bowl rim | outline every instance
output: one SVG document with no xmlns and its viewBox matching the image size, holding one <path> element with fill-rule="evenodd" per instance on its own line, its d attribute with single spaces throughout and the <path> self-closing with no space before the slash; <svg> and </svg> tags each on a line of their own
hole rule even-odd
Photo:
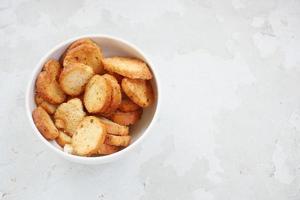
<svg viewBox="0 0 300 200">
<path fill-rule="evenodd" d="M 159 78 L 157 72 L 153 64 L 143 51 L 133 44 L 121 38 L 109 35 L 101 34 L 85 34 L 68 39 L 61 42 L 56 45 L 40 58 L 37 64 L 33 69 L 30 75 L 30 78 L 27 84 L 26 91 L 25 102 L 25 106 L 28 119 L 30 124 L 34 131 L 34 135 L 36 135 L 48 148 L 52 150 L 65 159 L 79 163 L 86 164 L 97 164 L 110 162 L 123 157 L 139 145 L 145 138 L 149 133 L 154 124 L 157 120 L 160 109 L 160 100 L 161 96 Z M 141 135 L 136 141 L 120 151 L 109 155 L 93 157 L 86 157 L 69 154 L 59 149 L 46 140 L 38 130 L 33 121 L 32 114 L 30 109 L 31 95 L 30 95 L 32 87 L 36 80 L 38 73 L 41 69 L 41 65 L 43 65 L 45 60 L 48 59 L 51 54 L 58 50 L 63 46 L 70 44 L 75 41 L 84 38 L 101 38 L 113 40 L 126 45 L 130 47 L 136 51 L 142 56 L 149 66 L 155 78 L 157 94 L 156 99 L 156 108 L 153 117 L 150 122 L 148 126 Z"/>
</svg>

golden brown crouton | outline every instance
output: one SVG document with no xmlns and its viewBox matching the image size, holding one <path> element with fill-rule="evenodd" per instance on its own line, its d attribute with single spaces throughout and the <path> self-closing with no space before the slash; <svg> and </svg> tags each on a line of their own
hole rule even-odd
<svg viewBox="0 0 300 200">
<path fill-rule="evenodd" d="M 62 131 L 59 131 L 59 136 L 55 139 L 58 144 L 63 148 L 66 144 L 70 144 L 72 140 L 73 139 Z"/>
<path fill-rule="evenodd" d="M 44 99 L 50 103 L 54 104 L 58 104 L 63 102 L 65 100 L 66 96 L 60 87 L 57 80 L 61 70 L 60 64 L 57 61 L 53 60 L 49 60 L 44 66 L 43 70 L 38 76 L 36 82 L 36 92 Z"/>
<path fill-rule="evenodd" d="M 55 123 L 56 126 L 60 129 L 62 129 L 71 136 L 75 133 L 77 127 L 80 122 L 84 117 L 85 116 L 85 112 L 83 110 L 83 106 L 81 100 L 77 98 L 74 98 L 65 103 L 61 104 L 57 109 L 54 115 Z"/>
<path fill-rule="evenodd" d="M 118 108 L 120 111 L 127 112 L 135 111 L 140 109 L 141 107 L 136 104 L 132 101 L 129 99 L 126 98 L 122 99 L 121 103 Z"/>
<path fill-rule="evenodd" d="M 48 113 L 41 107 L 39 106 L 34 110 L 32 114 L 34 122 L 37 128 L 44 137 L 49 140 L 52 140 L 58 137 L 59 133 L 52 120 Z"/>
<path fill-rule="evenodd" d="M 111 117 L 112 121 L 118 124 L 126 126 L 134 124 L 139 120 L 142 114 L 142 109 L 139 110 L 130 112 L 125 112 L 117 111 L 114 113 L 113 113 Z"/>
<path fill-rule="evenodd" d="M 119 57 L 110 57 L 112 58 L 107 58 L 103 59 L 103 62 L 105 70 L 116 73 L 129 78 L 136 79 L 144 79 L 149 80 L 147 79 L 152 79 L 152 74 L 149 69 L 146 63 L 138 59 L 133 58 Z"/>
<path fill-rule="evenodd" d="M 125 93 L 133 102 L 142 107 L 147 107 L 152 104 L 154 100 L 154 96 L 152 87 L 149 81 L 133 79 L 124 78 L 122 81 L 122 88 Z"/>
<path fill-rule="evenodd" d="M 86 86 L 85 92 L 84 95 L 84 104 L 86 108 L 89 113 L 97 113 L 104 112 L 110 104 L 111 100 L 112 88 L 110 84 L 106 79 L 99 75 L 96 75 L 91 78 Z"/>
<path fill-rule="evenodd" d="M 58 61 L 53 59 L 48 60 L 44 65 L 43 70 L 44 71 L 48 72 L 49 76 L 56 80 L 58 79 L 61 72 L 62 68 Z"/>
<path fill-rule="evenodd" d="M 106 134 L 106 130 L 105 125 L 101 123 L 99 119 L 97 117 L 89 116 L 87 117 L 86 117 L 82 120 L 72 138 L 72 144 L 74 151 L 75 155 L 85 156 L 89 156 L 97 153 L 100 147 L 100 145 L 104 143 L 105 138 Z"/>
<path fill-rule="evenodd" d="M 70 45 L 67 50 L 70 50 L 77 47 L 78 46 L 82 45 L 83 44 L 87 44 L 96 45 L 91 39 L 87 38 L 85 38 L 77 40 Z"/>
<path fill-rule="evenodd" d="M 115 111 L 119 106 L 121 102 L 122 97 L 121 93 L 121 89 L 119 84 L 116 79 L 112 75 L 107 74 L 103 75 L 103 79 L 104 77 L 106 81 L 108 81 L 111 86 L 112 90 L 111 100 L 110 104 L 104 112 L 107 114 L 109 114 Z"/>
<path fill-rule="evenodd" d="M 108 134 L 106 135 L 105 144 L 107 144 L 117 146 L 121 146 L 125 147 L 129 145 L 131 137 L 132 136 L 117 136 Z"/>
<path fill-rule="evenodd" d="M 35 94 L 35 101 L 37 106 L 41 106 L 48 114 L 52 115 L 55 111 L 57 107 L 57 105 L 56 104 L 52 104 L 44 100 L 39 94 Z"/>
<path fill-rule="evenodd" d="M 87 38 L 85 38 L 77 40 L 70 45 L 64 52 L 61 56 L 59 60 L 62 65 L 63 63 L 63 61 L 65 57 L 67 52 L 72 49 L 83 44 L 89 44 L 96 45 L 91 39 Z"/>
<path fill-rule="evenodd" d="M 82 63 L 91 67 L 92 67 L 95 73 L 103 73 L 103 68 L 102 59 L 103 57 L 101 49 L 98 46 L 90 44 L 82 44 L 78 46 L 69 50 L 66 54 L 63 63 L 64 67 L 66 67 L 72 63 Z"/>
<path fill-rule="evenodd" d="M 114 135 L 118 135 L 122 136 L 130 134 L 129 133 L 129 128 L 126 126 L 120 125 L 116 123 L 114 123 L 114 122 L 103 117 L 98 117 L 101 122 L 106 126 L 107 133 Z"/>
<path fill-rule="evenodd" d="M 116 152 L 120 150 L 120 147 L 110 145 L 106 144 L 101 144 L 99 149 L 98 150 L 98 154 L 101 155 L 108 155 Z"/>
<path fill-rule="evenodd" d="M 73 63 L 66 67 L 65 67 L 60 75 L 60 77 L 59 82 L 62 89 L 65 93 L 71 96 L 75 96 L 79 95 L 84 91 L 85 87 L 85 86 L 89 80 L 94 74 L 94 72 L 92 68 L 84 64 L 80 63 Z"/>
</svg>

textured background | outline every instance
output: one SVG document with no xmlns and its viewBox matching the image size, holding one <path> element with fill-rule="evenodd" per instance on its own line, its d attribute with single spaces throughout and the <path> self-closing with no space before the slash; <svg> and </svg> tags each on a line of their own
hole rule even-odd
<svg viewBox="0 0 300 200">
<path fill-rule="evenodd" d="M 0 199 L 84 199 L 98 199 L 102 200 L 123 199 L 140 199 L 144 200 L 163 199 L 240 200 L 300 200 L 300 9 L 300 1 L 284 0 L 224 0 L 132 1 L 78 1 L 20 1 L 0 0 L 0 7 L 0 156 Z M 24 102 L 24 92 L 30 73 L 40 58 L 53 46 L 71 37 L 91 33 L 102 33 L 121 37 L 139 46 L 153 61 L 160 75 L 163 95 L 160 116 L 146 141 L 130 155 L 118 162 L 99 166 L 85 166 L 71 163 L 48 151 L 33 134 L 25 115 Z"/>
</svg>

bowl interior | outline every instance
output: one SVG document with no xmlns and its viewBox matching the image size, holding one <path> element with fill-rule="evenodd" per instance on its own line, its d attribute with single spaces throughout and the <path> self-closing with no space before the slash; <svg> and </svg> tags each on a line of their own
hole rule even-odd
<svg viewBox="0 0 300 200">
<path fill-rule="evenodd" d="M 154 76 L 154 77 L 151 81 L 155 96 L 155 102 L 149 107 L 144 109 L 142 117 L 135 125 L 131 127 L 130 132 L 132 139 L 130 146 L 114 154 L 117 154 L 125 150 L 136 143 L 136 142 L 145 132 L 151 123 L 151 122 L 154 117 L 157 108 L 158 96 L 157 84 L 156 77 L 150 62 L 137 48 L 130 44 L 124 41 L 110 37 L 88 36 L 101 47 L 104 55 L 104 57 L 117 56 L 125 56 L 138 58 L 146 62 L 150 68 Z M 83 37 L 72 39 L 58 46 L 53 49 L 43 58 L 41 60 L 33 74 L 33 78 L 29 86 L 27 106 L 30 113 L 30 117 L 32 112 L 36 106 L 34 101 L 35 85 L 36 78 L 43 66 L 45 62 L 52 58 L 56 59 L 58 60 L 61 55 L 72 42 Z M 41 138 L 56 148 L 61 149 L 61 147 L 54 141 L 48 142 L 45 138 L 41 137 Z M 29 119 L 33 122 L 32 117 Z M 39 134 L 41 133 L 35 131 Z M 102 158 L 101 156 L 97 158 Z M 113 154 L 108 156 L 115 155 Z"/>
</svg>

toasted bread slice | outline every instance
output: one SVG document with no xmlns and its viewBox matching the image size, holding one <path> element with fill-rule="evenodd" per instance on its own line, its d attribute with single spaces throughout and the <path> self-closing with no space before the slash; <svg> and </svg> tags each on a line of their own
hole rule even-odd
<svg viewBox="0 0 300 200">
<path fill-rule="evenodd" d="M 96 75 L 91 78 L 86 86 L 85 92 L 84 95 L 84 104 L 86 108 L 89 113 L 97 113 L 104 112 L 106 108 L 110 105 L 111 100 L 112 88 L 108 81 L 106 81 L 106 79 L 99 75 Z"/>
<path fill-rule="evenodd" d="M 41 72 L 38 77 L 36 84 L 36 90 L 39 95 L 43 98 L 49 102 L 53 104 L 59 104 L 63 102 L 64 102 L 66 97 L 64 93 L 61 89 L 60 86 L 57 81 L 51 81 L 48 76 L 45 72 Z"/>
<path fill-rule="evenodd" d="M 114 113 L 113 113 L 111 117 L 112 121 L 118 124 L 126 126 L 134 124 L 139 120 L 142 114 L 142 109 L 139 110 L 131 112 L 125 112 L 117 111 Z"/>
<path fill-rule="evenodd" d="M 144 79 L 149 80 L 147 79 L 152 79 L 153 76 L 146 63 L 138 59 L 133 58 L 121 57 L 110 57 L 112 58 L 107 58 L 103 59 L 103 61 L 104 67 L 107 71 L 116 73 L 129 78 L 136 79 Z"/>
<path fill-rule="evenodd" d="M 108 97 L 108 99 L 106 103 L 101 110 L 100 113 L 104 115 L 102 116 L 106 116 L 110 114 L 111 113 L 107 114 L 106 113 L 106 112 L 109 108 L 111 104 L 113 96 L 113 90 L 111 82 L 102 76 L 106 82 L 106 83 L 108 86 L 110 93 L 110 97 Z"/>
<path fill-rule="evenodd" d="M 119 84 L 115 77 L 111 76 L 113 75 L 111 75 L 107 74 L 103 75 L 103 79 L 104 77 L 106 81 L 108 81 L 112 88 L 112 92 L 111 101 L 109 106 L 104 112 L 107 114 L 109 114 L 115 111 L 119 106 L 121 102 L 122 98 L 120 85 Z"/>
<path fill-rule="evenodd" d="M 106 126 L 107 133 L 114 135 L 125 136 L 123 135 L 128 135 L 129 133 L 129 127 L 117 124 L 118 123 L 114 123 L 114 122 L 103 117 L 98 117 L 101 122 Z"/>
<path fill-rule="evenodd" d="M 85 156 L 89 156 L 97 153 L 99 148 L 102 143 L 103 145 L 106 135 L 106 130 L 105 125 L 101 123 L 99 119 L 97 117 L 89 116 L 83 119 L 79 125 L 75 133 L 72 138 L 72 144 L 74 151 L 75 155 Z"/>
<path fill-rule="evenodd" d="M 94 74 L 94 72 L 92 68 L 84 64 L 80 63 L 73 63 L 66 67 L 65 67 L 60 75 L 59 82 L 62 89 L 65 93 L 71 96 L 76 96 L 81 94 L 84 90 L 85 86 L 89 80 Z"/>
<path fill-rule="evenodd" d="M 96 45 L 91 39 L 87 38 L 85 38 L 77 40 L 70 45 L 61 56 L 59 60 L 62 65 L 63 63 L 63 61 L 65 57 L 67 52 L 72 49 L 83 44 L 89 44 Z"/>
<path fill-rule="evenodd" d="M 48 113 L 41 107 L 40 106 L 36 108 L 35 109 L 32 114 L 34 122 L 37 128 L 44 137 L 49 140 L 52 140 L 58 137 L 59 133 L 52 120 Z"/>
<path fill-rule="evenodd" d="M 106 135 L 105 144 L 117 146 L 121 146 L 125 147 L 128 146 L 130 142 L 131 136 L 117 136 L 108 134 Z"/>
<path fill-rule="evenodd" d="M 78 46 L 82 45 L 83 44 L 87 44 L 96 45 L 91 39 L 87 38 L 85 38 L 77 40 L 71 44 L 68 48 L 68 50 L 70 50 L 77 47 Z"/>
<path fill-rule="evenodd" d="M 103 57 L 101 49 L 97 46 L 92 44 L 82 44 L 78 46 L 69 50 L 66 54 L 63 63 L 64 67 L 66 67 L 72 63 L 82 63 L 91 67 L 92 67 L 95 73 L 99 74 L 103 73 L 104 68 L 103 67 L 102 61 Z"/>
<path fill-rule="evenodd" d="M 116 146 L 114 146 L 106 144 L 101 144 L 99 149 L 98 150 L 98 154 L 101 155 L 108 155 L 116 152 L 120 150 L 120 147 Z"/>
<path fill-rule="evenodd" d="M 140 109 L 141 107 L 134 103 L 134 102 L 127 98 L 123 98 L 121 102 L 121 103 L 118 108 L 120 111 L 127 112 L 135 111 Z"/>
<path fill-rule="evenodd" d="M 75 133 L 77 127 L 80 122 L 85 116 L 86 115 L 83 109 L 83 106 L 81 100 L 77 98 L 74 98 L 65 103 L 61 104 L 57 109 L 54 115 L 55 123 L 56 126 L 60 129 L 62 129 L 71 136 Z"/>
<path fill-rule="evenodd" d="M 58 80 L 59 76 L 61 72 L 62 68 L 60 64 L 57 60 L 51 59 L 49 60 L 44 64 L 43 71 L 46 71 L 52 79 Z"/>
<path fill-rule="evenodd" d="M 44 66 L 43 70 L 38 76 L 36 82 L 36 92 L 44 99 L 50 103 L 54 104 L 58 104 L 64 102 L 66 98 L 66 96 L 60 87 L 57 80 L 61 70 L 60 64 L 55 60 L 49 60 Z"/>
<path fill-rule="evenodd" d="M 143 80 L 132 79 L 124 78 L 122 81 L 122 88 L 126 95 L 135 103 L 141 107 L 147 107 L 152 104 L 154 100 L 154 96 L 152 87 L 150 82 Z"/>
<path fill-rule="evenodd" d="M 58 145 L 59 144 L 62 148 L 67 144 L 71 144 L 72 140 L 73 139 L 62 131 L 59 131 L 59 136 L 55 139 Z"/>
<path fill-rule="evenodd" d="M 57 106 L 56 104 L 52 104 L 44 100 L 39 94 L 35 94 L 35 101 L 37 106 L 41 106 L 47 113 L 51 115 L 54 114 L 55 110 L 56 110 Z"/>
</svg>

